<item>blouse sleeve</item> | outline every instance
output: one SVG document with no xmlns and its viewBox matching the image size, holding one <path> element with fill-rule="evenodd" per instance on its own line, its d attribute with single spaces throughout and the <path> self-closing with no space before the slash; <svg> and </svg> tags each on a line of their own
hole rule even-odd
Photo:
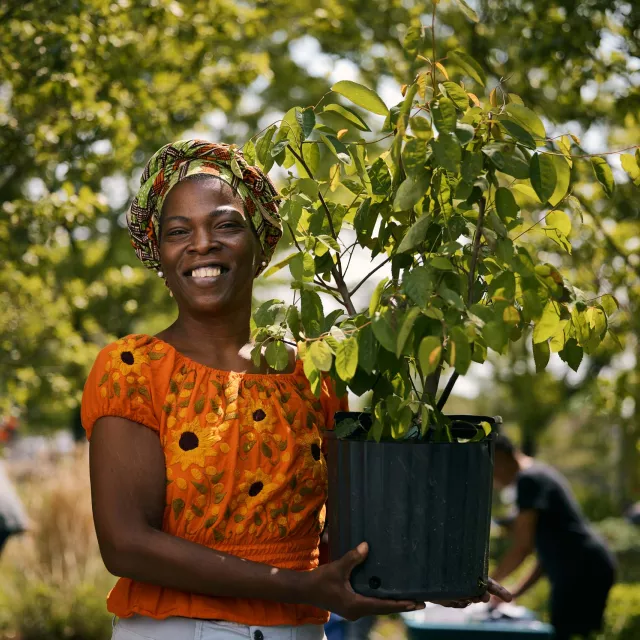
<svg viewBox="0 0 640 640">
<path fill-rule="evenodd" d="M 325 429 L 329 430 L 333 430 L 335 426 L 335 413 L 342 411 L 349 411 L 348 398 L 348 394 L 338 398 L 336 393 L 334 384 L 330 378 L 326 377 L 324 380 L 320 399 L 322 404 L 325 417 Z"/>
<path fill-rule="evenodd" d="M 149 355 L 144 347 L 138 346 L 134 340 L 122 339 L 100 350 L 85 385 L 82 398 L 81 411 L 82 424 L 89 440 L 96 421 L 101 417 L 110 416 L 123 417 L 143 425 L 157 432 L 161 429 L 154 408 L 153 393 Z"/>
</svg>

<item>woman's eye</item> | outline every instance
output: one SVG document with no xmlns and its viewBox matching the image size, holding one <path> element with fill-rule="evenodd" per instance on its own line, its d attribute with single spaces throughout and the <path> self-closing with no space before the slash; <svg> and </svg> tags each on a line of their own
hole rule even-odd
<svg viewBox="0 0 640 640">
<path fill-rule="evenodd" d="M 180 235 L 186 233 L 186 231 L 182 229 L 173 229 L 168 232 L 167 235 L 172 236 Z"/>
</svg>

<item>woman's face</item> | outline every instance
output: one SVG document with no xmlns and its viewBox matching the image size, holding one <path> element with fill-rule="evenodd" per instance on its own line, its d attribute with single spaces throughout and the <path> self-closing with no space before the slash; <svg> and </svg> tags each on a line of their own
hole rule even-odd
<svg viewBox="0 0 640 640">
<path fill-rule="evenodd" d="M 163 273 L 180 309 L 198 315 L 216 315 L 250 305 L 253 281 L 258 267 L 260 245 L 249 223 L 244 217 L 242 199 L 222 180 L 213 177 L 208 179 L 184 180 L 171 189 L 165 200 L 161 217 L 159 247 Z"/>
</svg>

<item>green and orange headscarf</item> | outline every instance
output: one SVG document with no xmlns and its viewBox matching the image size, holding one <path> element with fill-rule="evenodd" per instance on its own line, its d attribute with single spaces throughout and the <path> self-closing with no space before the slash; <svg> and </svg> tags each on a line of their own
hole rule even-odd
<svg viewBox="0 0 640 640">
<path fill-rule="evenodd" d="M 269 177 L 259 169 L 247 163 L 239 149 L 223 143 L 212 143 L 201 140 L 185 140 L 167 144 L 155 153 L 147 164 L 141 177 L 141 186 L 128 211 L 127 220 L 132 243 L 138 257 L 149 269 L 160 271 L 160 259 L 158 243 L 160 217 L 164 201 L 171 188 L 187 177 L 199 174 L 209 174 L 226 182 L 243 200 L 246 217 L 259 239 L 262 249 L 261 260 L 268 263 L 282 234 L 282 229 L 278 211 L 279 196 Z"/>
</svg>

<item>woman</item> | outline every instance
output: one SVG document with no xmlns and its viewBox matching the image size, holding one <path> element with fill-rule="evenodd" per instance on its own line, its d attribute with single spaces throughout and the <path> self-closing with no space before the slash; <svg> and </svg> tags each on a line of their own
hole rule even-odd
<svg viewBox="0 0 640 640">
<path fill-rule="evenodd" d="M 239 151 L 231 146 L 184 140 L 164 147 L 150 159 L 129 214 L 129 229 L 138 258 L 163 277 L 179 308 L 176 322 L 156 336 L 130 335 L 101 350 L 83 394 L 82 421 L 90 441 L 91 484 L 96 528 L 105 565 L 121 578 L 108 597 L 108 609 L 119 618 L 113 639 L 221 640 L 235 638 L 321 640 L 329 609 L 349 618 L 419 609 L 423 603 L 386 601 L 358 596 L 349 587 L 350 571 L 367 557 L 364 543 L 336 562 L 318 567 L 318 540 L 325 521 L 326 467 L 321 450 L 321 430 L 332 427 L 333 414 L 341 404 L 327 381 L 319 399 L 313 395 L 293 352 L 287 372 L 273 373 L 264 362 L 257 368 L 245 355 L 250 338 L 250 318 L 253 280 L 266 266 L 282 233 L 277 211 L 278 195 L 268 178 L 256 168 L 247 165 Z M 490 591 L 509 595 L 493 584 Z"/>
</svg>

